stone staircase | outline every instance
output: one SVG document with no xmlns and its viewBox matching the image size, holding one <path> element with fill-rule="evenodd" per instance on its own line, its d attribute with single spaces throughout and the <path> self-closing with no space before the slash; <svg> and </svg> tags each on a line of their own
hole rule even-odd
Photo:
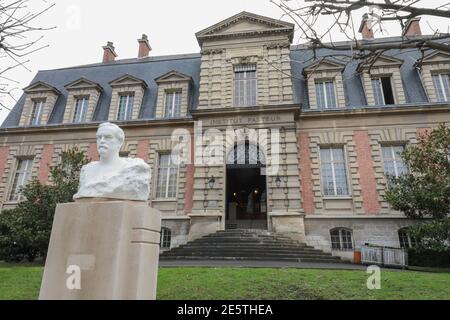
<svg viewBox="0 0 450 320">
<path fill-rule="evenodd" d="M 330 254 L 313 248 L 287 237 L 265 231 L 255 230 L 227 230 L 215 233 L 196 240 L 174 249 L 165 252 L 160 255 L 160 260 L 249 260 L 272 261 L 281 261 L 319 263 L 341 263 L 340 257 L 334 257 Z"/>
</svg>

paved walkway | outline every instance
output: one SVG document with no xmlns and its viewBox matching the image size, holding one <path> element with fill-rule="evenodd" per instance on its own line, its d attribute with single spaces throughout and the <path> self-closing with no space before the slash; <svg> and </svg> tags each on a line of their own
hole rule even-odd
<svg viewBox="0 0 450 320">
<path fill-rule="evenodd" d="M 235 260 L 162 260 L 158 263 L 160 267 L 234 267 L 245 268 L 243 267 L 252 268 L 287 268 L 310 269 L 320 269 L 343 270 L 366 270 L 367 267 L 362 265 L 339 263 L 307 263 L 293 262 L 271 261 L 257 261 Z"/>
</svg>

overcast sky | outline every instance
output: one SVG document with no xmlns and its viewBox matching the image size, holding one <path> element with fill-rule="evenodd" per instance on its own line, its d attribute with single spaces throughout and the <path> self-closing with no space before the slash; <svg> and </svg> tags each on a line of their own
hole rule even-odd
<svg viewBox="0 0 450 320">
<path fill-rule="evenodd" d="M 15 70 L 8 75 L 20 83 L 16 86 L 21 89 L 27 86 L 38 71 L 92 63 L 101 62 L 103 53 L 102 47 L 108 41 L 113 41 L 120 59 L 136 57 L 138 48 L 137 39 L 144 33 L 148 35 L 153 50 L 150 55 L 161 55 L 199 52 L 199 47 L 195 37 L 195 33 L 244 10 L 278 19 L 282 16 L 282 11 L 268 0 L 230 0 L 224 1 L 214 0 L 168 0 L 152 1 L 132 0 L 122 1 L 100 0 L 57 0 L 55 5 L 38 23 L 42 26 L 56 26 L 57 28 L 46 32 L 41 44 L 50 44 L 49 48 L 37 52 L 30 56 L 31 62 L 27 64 L 31 72 L 21 68 Z M 432 33 L 428 24 L 446 33 L 448 26 L 448 20 L 432 18 L 424 18 L 423 23 L 423 33 Z M 426 0 L 426 6 L 437 7 L 448 0 Z M 400 29 L 396 26 L 389 26 L 387 36 L 398 35 Z M 4 119 L 9 111 L 4 108 L 0 111 L 0 124 Z M 3 100 L 7 107 L 12 107 L 15 102 L 11 99 Z M 17 90 L 13 92 L 17 100 L 22 95 L 22 90 Z M 32 0 L 37 3 L 42 7 L 39 1 Z M 0 69 L 6 67 L 0 64 Z M 339 40 L 338 34 L 335 40 Z"/>
</svg>

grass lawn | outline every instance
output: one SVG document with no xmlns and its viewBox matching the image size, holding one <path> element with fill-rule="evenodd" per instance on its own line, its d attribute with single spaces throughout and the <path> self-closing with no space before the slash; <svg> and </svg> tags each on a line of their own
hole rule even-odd
<svg viewBox="0 0 450 320">
<path fill-rule="evenodd" d="M 370 291 L 365 287 L 368 275 L 363 271 L 308 270 L 304 269 L 262 269 L 240 268 L 162 268 L 159 273 L 158 294 L 158 299 L 165 300 L 177 299 L 182 300 L 196 300 L 235 299 L 240 300 L 253 299 L 257 300 L 264 299 L 287 299 L 294 300 L 317 299 L 439 299 L 450 300 L 450 273 L 427 273 L 400 271 L 382 271 L 382 289 Z M 0 300 L 11 299 L 37 299 L 43 270 L 41 266 L 19 265 L 5 265 L 0 265 Z"/>
</svg>

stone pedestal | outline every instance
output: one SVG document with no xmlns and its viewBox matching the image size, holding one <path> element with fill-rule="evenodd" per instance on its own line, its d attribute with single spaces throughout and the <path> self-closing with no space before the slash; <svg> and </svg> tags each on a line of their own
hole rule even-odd
<svg viewBox="0 0 450 320">
<path fill-rule="evenodd" d="M 157 277 L 159 257 L 159 249 L 161 222 L 161 213 L 157 210 L 149 207 L 146 202 L 85 200 L 80 202 L 58 205 L 56 210 L 40 295 L 41 300 L 152 300 L 156 299 Z"/>
<path fill-rule="evenodd" d="M 207 235 L 215 233 L 220 230 L 222 230 L 222 212 L 209 211 L 204 213 L 195 213 L 189 214 L 190 220 L 191 218 L 190 224 L 190 228 L 189 232 L 188 241 L 193 241 Z"/>
<path fill-rule="evenodd" d="M 302 242 L 306 242 L 305 233 L 305 227 L 304 220 L 305 214 L 300 213 L 284 212 L 273 212 L 269 214 L 271 225 L 271 231 L 273 232 L 280 233 L 293 239 Z"/>
</svg>

